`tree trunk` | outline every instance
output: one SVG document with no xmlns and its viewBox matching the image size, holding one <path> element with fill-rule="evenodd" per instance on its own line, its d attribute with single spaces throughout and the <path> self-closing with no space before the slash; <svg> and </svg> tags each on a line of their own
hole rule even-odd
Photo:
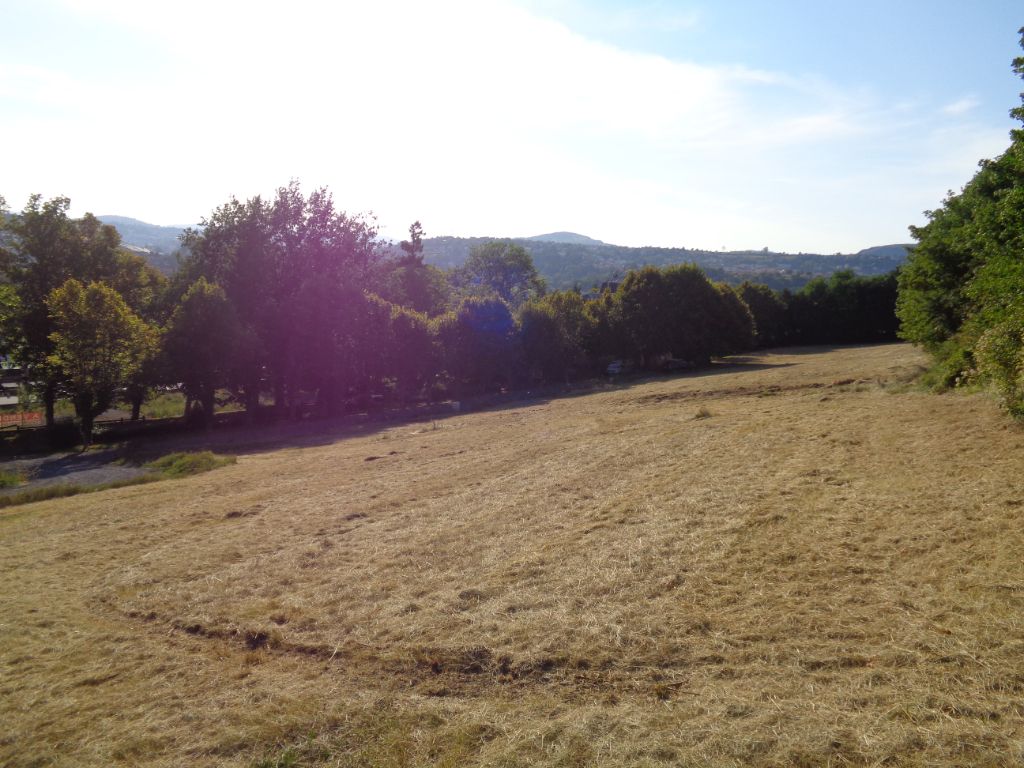
<svg viewBox="0 0 1024 768">
<path fill-rule="evenodd" d="M 82 436 L 83 444 L 83 448 L 88 448 L 91 443 L 93 431 L 93 422 L 94 420 L 91 411 L 87 409 L 84 414 L 80 416 L 80 429 Z"/>
<path fill-rule="evenodd" d="M 251 424 L 255 422 L 259 406 L 260 389 L 258 384 L 250 384 L 245 387 L 245 409 L 247 416 L 247 421 Z"/>
<path fill-rule="evenodd" d="M 87 398 L 80 396 L 75 399 L 74 405 L 79 424 L 84 449 L 89 447 L 92 439 L 94 420 L 94 415 L 92 398 Z"/>
<path fill-rule="evenodd" d="M 137 421 L 140 419 L 141 411 L 141 405 L 143 404 L 144 394 L 140 392 L 138 393 L 133 393 L 130 399 L 131 405 L 131 421 Z"/>
<path fill-rule="evenodd" d="M 274 407 L 276 415 L 279 419 L 286 415 L 286 389 L 283 375 L 279 374 L 274 383 Z"/>
<path fill-rule="evenodd" d="M 43 399 L 45 410 L 45 419 L 46 427 L 52 429 L 55 423 L 55 417 L 54 413 L 56 396 L 56 384 L 52 381 L 48 382 L 43 392 Z"/>
<path fill-rule="evenodd" d="M 204 425 L 207 431 L 212 430 L 213 422 L 215 395 L 215 391 L 212 387 L 202 393 L 202 404 Z"/>
</svg>

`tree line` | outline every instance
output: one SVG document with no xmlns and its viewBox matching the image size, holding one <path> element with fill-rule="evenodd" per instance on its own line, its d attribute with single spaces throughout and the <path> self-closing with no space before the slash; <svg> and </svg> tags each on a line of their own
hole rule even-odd
<svg viewBox="0 0 1024 768">
<path fill-rule="evenodd" d="M 928 224 L 911 230 L 918 243 L 899 277 L 898 313 L 902 337 L 922 346 L 934 355 L 933 382 L 941 387 L 969 384 L 993 384 L 1010 414 L 1024 419 L 1024 130 L 1014 129 L 1009 148 L 996 159 L 981 161 L 979 170 L 958 194 L 950 193 L 938 209 L 927 212 Z M 1024 79 L 1024 55 L 1013 60 L 1013 70 Z M 1009 111 L 1014 118 L 1024 122 L 1024 105 Z M 1024 48 L 1024 28 L 1020 29 L 1021 44 Z"/>
<path fill-rule="evenodd" d="M 231 199 L 183 236 L 178 269 L 169 279 L 121 246 L 116 230 L 93 217 L 71 218 L 68 199 L 33 196 L 19 214 L 0 213 L 0 260 L 4 281 L 0 294 L 0 351 L 21 365 L 44 405 L 47 424 L 54 424 L 54 404 L 60 396 L 71 400 L 85 441 L 91 439 L 93 419 L 120 399 L 137 419 L 143 402 L 159 387 L 179 387 L 186 397 L 185 416 L 209 425 L 219 396 L 239 402 L 250 415 L 272 413 L 279 417 L 330 416 L 362 408 L 383 397 L 397 403 L 454 398 L 542 383 L 559 383 L 602 374 L 613 359 L 643 370 L 706 365 L 712 358 L 762 346 L 880 341 L 895 338 L 895 276 L 860 278 L 847 271 L 815 280 L 793 294 L 746 282 L 737 288 L 711 280 L 694 264 L 633 270 L 618 284 L 589 299 L 577 291 L 547 291 L 526 250 L 507 240 L 477 245 L 462 267 L 444 272 L 423 262 L 420 223 L 397 248 L 380 240 L 372 220 L 338 211 L 327 189 L 305 194 L 294 181 L 270 198 Z"/>
</svg>

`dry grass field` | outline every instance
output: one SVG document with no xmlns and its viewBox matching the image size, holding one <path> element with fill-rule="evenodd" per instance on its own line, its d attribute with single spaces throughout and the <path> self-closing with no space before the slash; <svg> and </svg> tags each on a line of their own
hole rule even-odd
<svg viewBox="0 0 1024 768">
<path fill-rule="evenodd" d="M 659 379 L 599 392 L 417 423 L 313 435 L 239 457 L 237 464 L 200 476 L 19 507 L 0 512 L 0 764 L 9 765 L 463 766 L 1014 765 L 1024 762 L 1024 432 L 1008 422 L 985 395 L 929 395 L 909 385 L 923 358 L 909 346 L 888 345 L 832 350 L 783 350 L 742 358 L 709 374 Z"/>
</svg>

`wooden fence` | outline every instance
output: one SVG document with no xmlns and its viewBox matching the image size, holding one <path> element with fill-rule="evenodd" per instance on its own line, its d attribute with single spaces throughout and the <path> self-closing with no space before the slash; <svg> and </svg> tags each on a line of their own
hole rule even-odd
<svg viewBox="0 0 1024 768">
<path fill-rule="evenodd" d="M 36 426 L 43 423 L 43 415 L 41 412 L 29 411 L 18 412 L 0 413 L 0 428 L 11 426 Z"/>
</svg>

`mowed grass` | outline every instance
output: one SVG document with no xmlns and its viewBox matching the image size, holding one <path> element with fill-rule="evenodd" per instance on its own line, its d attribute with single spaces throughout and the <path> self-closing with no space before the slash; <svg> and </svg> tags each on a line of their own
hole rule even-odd
<svg viewBox="0 0 1024 768">
<path fill-rule="evenodd" d="M 1014 765 L 1024 760 L 1024 436 L 985 395 L 929 395 L 906 385 L 924 359 L 907 345 L 830 350 L 785 350 L 742 358 L 731 368 L 436 421 L 305 437 L 198 477 L 37 504 L 0 514 L 4 592 L 0 608 L 0 763 L 7 765 L 542 765 Z"/>
</svg>

